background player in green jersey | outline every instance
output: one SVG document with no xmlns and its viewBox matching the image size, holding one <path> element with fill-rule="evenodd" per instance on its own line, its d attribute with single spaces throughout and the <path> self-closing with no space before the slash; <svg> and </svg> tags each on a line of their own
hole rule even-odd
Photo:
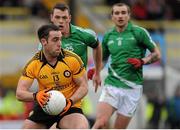
<svg viewBox="0 0 180 130">
<path fill-rule="evenodd" d="M 114 124 L 114 128 L 127 128 L 130 121 L 136 110 L 138 104 L 142 95 L 142 84 L 143 80 L 142 69 L 142 65 L 152 63 L 160 59 L 160 53 L 156 45 L 152 40 L 149 35 L 147 31 L 143 28 L 133 24 L 129 21 L 130 17 L 130 9 L 127 5 L 122 3 L 117 4 L 113 5 L 111 15 L 113 21 L 116 26 L 106 33 L 105 33 L 102 44 L 103 52 L 103 60 L 105 64 L 110 56 L 111 56 L 110 64 L 108 70 L 108 75 L 105 80 L 105 86 L 102 91 L 97 108 L 97 114 L 96 121 L 93 128 L 105 128 L 110 118 L 115 111 L 117 112 L 117 116 Z M 147 56 L 144 55 L 147 48 L 151 53 Z"/>
<path fill-rule="evenodd" d="M 61 31 L 63 36 L 62 39 L 62 48 L 72 51 L 81 57 L 81 58 L 84 63 L 85 67 L 87 67 L 87 61 L 88 59 L 87 54 L 88 56 L 87 48 L 88 46 L 92 48 L 93 48 L 93 56 L 95 67 L 95 74 L 93 78 L 93 83 L 95 88 L 96 88 L 101 84 L 100 71 L 101 67 L 102 55 L 101 45 L 98 40 L 95 32 L 89 29 L 85 29 L 77 26 L 75 26 L 70 23 L 71 21 L 71 16 L 69 8 L 67 5 L 61 3 L 57 3 L 53 8 L 53 9 L 50 16 L 50 20 L 51 22 L 59 27 Z M 39 46 L 39 50 L 40 49 L 43 47 Z"/>
</svg>

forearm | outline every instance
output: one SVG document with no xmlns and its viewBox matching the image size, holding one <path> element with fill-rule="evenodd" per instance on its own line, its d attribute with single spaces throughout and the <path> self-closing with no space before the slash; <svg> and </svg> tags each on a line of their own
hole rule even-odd
<svg viewBox="0 0 180 130">
<path fill-rule="evenodd" d="M 16 93 L 16 98 L 21 101 L 26 101 L 24 102 L 33 101 L 34 100 L 33 96 L 33 92 L 30 92 L 29 89 L 31 86 L 33 82 L 33 80 L 22 80 L 20 79 L 17 86 Z"/>
<path fill-rule="evenodd" d="M 150 54 L 146 57 L 142 59 L 144 62 L 144 64 L 150 64 L 155 62 L 159 60 L 160 60 L 160 56 L 161 58 L 160 53 L 159 51 L 156 47 L 155 50 Z"/>
<path fill-rule="evenodd" d="M 85 96 L 86 96 L 88 92 L 88 88 L 87 79 L 85 79 L 85 76 L 83 77 L 85 80 L 76 81 L 78 80 L 74 81 L 76 82 L 78 88 L 75 92 L 70 98 L 73 102 L 74 103 L 75 103 L 80 100 Z"/>
<path fill-rule="evenodd" d="M 101 70 L 102 62 L 102 51 L 100 43 L 97 48 L 93 49 L 93 57 L 96 71 L 97 74 L 99 74 Z"/>
<path fill-rule="evenodd" d="M 33 92 L 30 92 L 23 90 L 19 91 L 17 91 L 16 96 L 16 98 L 20 101 L 29 102 L 30 101 L 34 101 Z"/>
</svg>

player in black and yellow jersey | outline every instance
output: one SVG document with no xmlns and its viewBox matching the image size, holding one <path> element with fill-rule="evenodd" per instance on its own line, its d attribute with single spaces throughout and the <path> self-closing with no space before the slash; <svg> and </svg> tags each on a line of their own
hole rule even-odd
<svg viewBox="0 0 180 130">
<path fill-rule="evenodd" d="M 78 129 L 84 128 L 88 128 L 88 122 L 86 118 L 83 114 L 81 108 L 81 99 L 86 95 L 88 91 L 88 87 L 86 75 L 86 71 L 84 67 L 83 63 L 79 57 L 74 53 L 68 51 L 61 48 L 61 37 L 62 35 L 57 26 L 53 25 L 43 25 L 38 30 L 38 36 L 41 43 L 43 47 L 42 51 L 40 51 L 27 63 L 19 80 L 17 87 L 16 96 L 18 100 L 23 101 L 31 101 L 35 100 L 35 104 L 34 108 L 29 117 L 25 121 L 23 127 L 25 130 L 30 128 L 35 129 L 44 128 L 48 128 L 57 121 L 57 126 L 60 128 L 80 128 Z M 51 89 L 58 90 L 62 92 L 65 96 L 67 100 L 66 106 L 61 114 L 56 116 L 52 116 L 48 115 L 43 111 L 41 107 L 47 102 L 49 96 L 46 92 Z M 39 91 L 35 93 L 30 92 L 29 89 L 32 84 L 34 79 L 37 79 L 39 88 Z"/>
</svg>

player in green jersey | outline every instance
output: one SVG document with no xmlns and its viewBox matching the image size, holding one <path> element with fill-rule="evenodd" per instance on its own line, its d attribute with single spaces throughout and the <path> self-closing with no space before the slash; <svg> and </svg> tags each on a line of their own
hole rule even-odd
<svg viewBox="0 0 180 130">
<path fill-rule="evenodd" d="M 130 21 L 130 8 L 126 4 L 122 3 L 118 3 L 113 5 L 111 15 L 112 20 L 116 26 L 106 33 L 105 33 L 102 44 L 103 52 L 103 62 L 105 65 L 110 55 L 111 59 L 110 64 L 108 70 L 108 75 L 104 81 L 105 85 L 102 91 L 97 108 L 97 112 L 96 121 L 93 127 L 94 129 L 101 128 L 106 128 L 106 124 L 107 124 L 110 118 L 115 111 L 117 112 L 117 116 L 114 124 L 114 128 L 119 129 L 123 129 L 127 127 L 131 119 L 135 112 L 139 102 L 142 95 L 142 81 L 143 83 L 142 66 L 145 64 L 149 64 L 160 60 L 160 52 L 156 45 L 152 40 L 149 35 L 147 31 L 143 28 L 133 24 Z M 147 48 L 151 53 L 147 56 L 144 55 Z"/>
<path fill-rule="evenodd" d="M 85 67 L 87 67 L 87 47 L 91 47 L 93 50 L 93 56 L 95 67 L 95 74 L 93 78 L 93 83 L 95 88 L 98 88 L 96 87 L 100 86 L 101 82 L 100 74 L 102 57 L 102 52 L 101 45 L 98 40 L 96 34 L 93 30 L 89 29 L 85 29 L 77 26 L 75 26 L 70 23 L 71 21 L 71 17 L 69 7 L 66 5 L 61 3 L 57 3 L 53 8 L 53 9 L 50 16 L 50 20 L 51 22 L 59 27 L 61 31 L 63 36 L 62 39 L 62 48 L 72 51 L 81 57 L 81 58 L 84 63 Z M 42 49 L 41 44 L 39 44 L 39 49 Z"/>
</svg>

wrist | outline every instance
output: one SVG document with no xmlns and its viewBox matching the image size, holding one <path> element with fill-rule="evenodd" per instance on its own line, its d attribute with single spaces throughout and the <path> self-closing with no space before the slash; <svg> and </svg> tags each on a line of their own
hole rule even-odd
<svg viewBox="0 0 180 130">
<path fill-rule="evenodd" d="M 141 60 L 141 64 L 144 65 L 145 63 L 146 62 L 142 59 L 139 60 Z"/>
<path fill-rule="evenodd" d="M 70 101 L 72 105 L 74 104 L 73 100 L 69 98 Z"/>
<path fill-rule="evenodd" d="M 37 101 L 36 97 L 37 93 L 36 91 L 34 94 L 33 92 L 33 100 L 36 101 Z"/>
</svg>

